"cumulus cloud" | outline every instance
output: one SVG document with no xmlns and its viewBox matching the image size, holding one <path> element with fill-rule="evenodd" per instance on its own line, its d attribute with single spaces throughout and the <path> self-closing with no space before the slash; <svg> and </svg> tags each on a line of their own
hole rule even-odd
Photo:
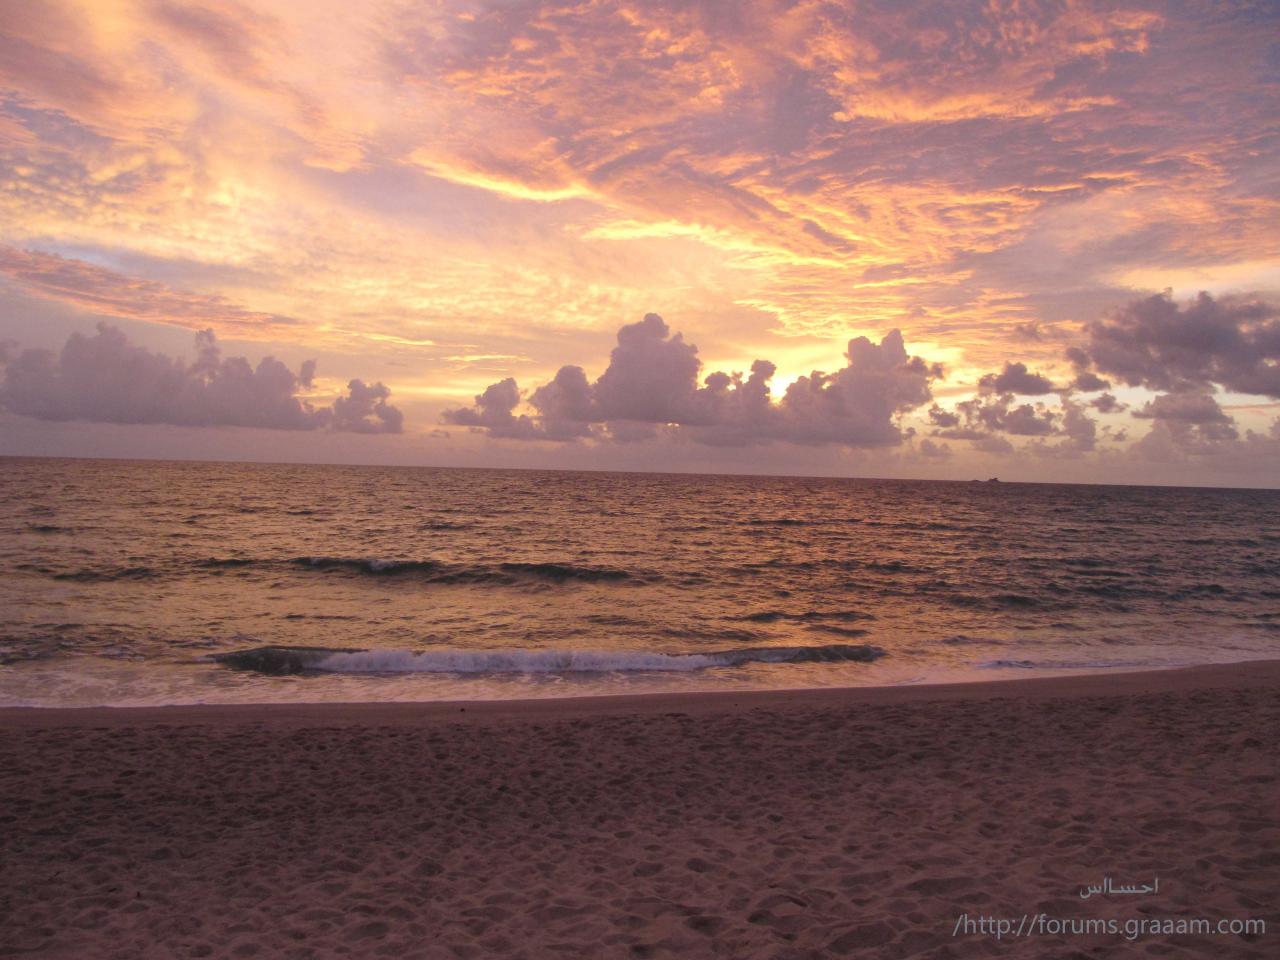
<svg viewBox="0 0 1280 960">
<path fill-rule="evenodd" d="M 307 360 L 296 374 L 274 357 L 265 357 L 255 367 L 244 357 L 223 357 L 212 330 L 195 335 L 196 357 L 191 363 L 133 344 L 118 328 L 99 323 L 95 335 L 72 334 L 60 352 L 30 349 L 8 356 L 0 383 L 0 407 L 16 414 L 52 421 L 80 420 L 132 424 L 169 424 L 189 426 L 237 426 L 292 430 L 328 429 L 366 433 L 399 433 L 402 428 L 401 412 L 387 403 L 391 391 L 382 384 L 351 380 L 347 396 L 337 398 L 333 407 L 317 407 L 298 396 L 299 389 L 311 386 L 316 363 Z"/>
<path fill-rule="evenodd" d="M 979 389 L 983 392 L 990 393 L 1032 395 L 1042 395 L 1054 392 L 1053 384 L 1049 379 L 1038 373 L 1031 373 L 1023 362 L 1012 363 L 1006 362 L 1002 371 L 998 374 L 992 373 L 984 375 L 979 382 Z"/>
<path fill-rule="evenodd" d="M 975 451 L 998 455 L 1005 455 L 1013 453 L 1015 449 L 1014 445 L 1007 439 L 997 434 L 981 434 L 968 439 L 973 439 L 972 447 Z"/>
<path fill-rule="evenodd" d="M 617 334 L 617 346 L 613 349 L 608 367 L 596 382 L 594 394 L 601 420 L 623 419 L 652 423 L 679 423 L 691 417 L 695 403 L 697 374 L 701 365 L 694 345 L 685 343 L 680 333 L 671 334 L 661 316 L 650 313 L 638 323 L 623 326 Z"/>
<path fill-rule="evenodd" d="M 553 380 L 534 391 L 530 401 L 541 418 L 541 431 L 548 439 L 570 440 L 593 435 L 592 421 L 598 419 L 597 404 L 593 389 L 581 367 L 566 365 L 559 370 Z"/>
<path fill-rule="evenodd" d="M 399 409 L 389 404 L 390 389 L 381 383 L 365 384 L 361 379 L 351 379 L 348 384 L 348 394 L 334 399 L 330 426 L 333 430 L 361 433 L 401 433 L 403 428 L 403 414 Z M 314 371 L 314 360 L 303 364 L 303 384 L 309 386 L 310 376 L 306 370 L 309 363 Z"/>
<path fill-rule="evenodd" d="M 513 412 L 520 402 L 520 394 L 516 381 L 511 377 L 488 386 L 485 391 L 476 397 L 473 407 L 446 411 L 443 415 L 444 422 L 483 430 L 496 437 L 519 439 L 536 439 L 539 432 L 528 415 L 515 416 Z"/>
<path fill-rule="evenodd" d="M 923 457 L 931 459 L 949 459 L 952 453 L 950 445 L 946 443 L 937 443 L 927 438 L 920 440 L 919 449 L 920 453 Z"/>
<path fill-rule="evenodd" d="M 1280 306 L 1254 297 L 1214 297 L 1207 293 L 1181 305 L 1168 293 L 1132 301 L 1087 327 L 1087 342 L 1065 351 L 1077 372 L 1069 386 L 1057 392 L 1049 379 L 1020 362 L 1006 362 L 1001 371 L 981 377 L 976 395 L 947 411 L 935 404 L 927 413 L 934 437 L 970 441 L 992 451 L 1000 446 L 991 439 L 1000 435 L 1036 438 L 1026 449 L 1040 453 L 1077 454 L 1095 449 L 1100 435 L 1119 443 L 1125 433 L 1100 430 L 1088 411 L 1114 415 L 1129 408 L 1109 392 L 1113 378 L 1126 385 L 1161 392 L 1131 415 L 1152 422 L 1148 449 L 1211 453 L 1241 438 L 1236 424 L 1212 396 L 1217 387 L 1280 398 Z M 1058 407 L 1017 401 L 1019 396 L 1034 396 L 1059 392 Z M 1073 392 L 1100 394 L 1087 402 L 1074 400 Z"/>
<path fill-rule="evenodd" d="M 1109 393 L 1104 393 L 1090 401 L 1090 406 L 1102 413 L 1116 413 L 1121 412 L 1127 409 L 1127 405 L 1117 400 L 1115 396 Z"/>
<path fill-rule="evenodd" d="M 1086 370 L 1076 376 L 1072 384 L 1072 388 L 1079 391 L 1089 393 L 1108 389 L 1111 385 L 1110 382 L 1098 376 L 1094 373 Z"/>
<path fill-rule="evenodd" d="M 1258 298 L 1235 296 L 1216 298 L 1204 292 L 1186 304 L 1178 304 L 1168 292 L 1130 302 L 1111 316 L 1088 325 L 1088 343 L 1067 353 L 1082 375 L 1091 370 L 1116 377 L 1128 385 L 1172 392 L 1202 391 L 1212 383 L 1236 392 L 1280 398 L 1280 306 Z"/>
<path fill-rule="evenodd" d="M 1041 442 L 1033 450 L 1041 455 L 1076 456 L 1092 451 L 1096 448 L 1098 433 L 1097 421 L 1087 415 L 1085 406 L 1075 401 L 1068 396 L 1063 396 L 1061 403 L 1061 423 L 1053 432 L 1063 438 L 1053 443 Z"/>
<path fill-rule="evenodd" d="M 1040 439 L 1043 450 L 1043 439 L 1055 435 L 1067 436 L 1063 446 L 1078 447 L 1084 434 L 1095 423 L 1064 396 L 1061 410 L 1055 410 L 1042 402 L 1017 402 L 1018 395 L 1036 396 L 1055 392 L 1052 382 L 1040 373 L 1030 371 L 1024 362 L 1005 362 L 1000 373 L 989 373 L 979 378 L 977 394 L 956 404 L 954 410 L 947 410 L 933 403 L 927 415 L 934 438 L 969 441 L 974 450 L 997 454 L 1012 453 L 1016 447 L 1002 434 Z M 1086 448 L 1092 448 L 1091 436 Z"/>
<path fill-rule="evenodd" d="M 1013 395 L 1008 393 L 995 396 L 977 396 L 957 404 L 955 413 L 932 417 L 935 423 L 951 422 L 952 426 L 935 431 L 935 435 L 951 439 L 976 439 L 987 434 L 1000 432 L 1023 436 L 1046 436 L 1054 433 L 1058 414 L 1044 404 L 1017 403 Z"/>
<path fill-rule="evenodd" d="M 1018 402 L 1013 393 L 980 393 L 957 404 L 952 412 L 935 405 L 928 412 L 932 436 L 940 439 L 970 441 L 973 450 L 996 454 L 1009 454 L 1016 449 L 1008 437 L 1027 437 L 1033 441 L 1023 448 L 1039 455 L 1076 456 L 1095 450 L 1099 433 L 1097 421 L 1088 415 L 1085 405 L 1072 399 L 1068 393 L 1063 393 L 1056 408 L 1043 403 Z"/>
<path fill-rule="evenodd" d="M 945 410 L 935 403 L 929 408 L 928 415 L 930 421 L 934 426 L 946 429 L 954 428 L 958 427 L 961 421 L 960 415 L 954 412 Z"/>
<path fill-rule="evenodd" d="M 1233 420 L 1220 406 L 1214 397 L 1207 393 L 1174 393 L 1158 395 L 1142 408 L 1133 412 L 1133 417 L 1158 421 L 1172 432 L 1175 438 L 1190 438 L 1209 441 L 1237 439 L 1238 433 Z"/>
<path fill-rule="evenodd" d="M 831 373 L 816 371 L 795 380 L 775 401 L 769 384 L 777 368 L 767 360 L 755 360 L 748 375 L 715 371 L 698 380 L 702 365 L 696 349 L 655 314 L 648 314 L 639 322 L 621 327 L 607 368 L 593 384 L 580 367 L 563 366 L 552 381 L 535 389 L 527 400 L 534 413 L 516 413 L 523 397 L 514 379 L 492 384 L 470 407 L 445 411 L 444 422 L 479 429 L 494 437 L 564 441 L 590 437 L 621 442 L 649 438 L 661 430 L 675 430 L 701 444 L 738 445 L 772 441 L 864 447 L 893 446 L 904 440 L 899 416 L 930 401 L 930 382 L 941 375 L 941 366 L 908 355 L 901 334 L 894 329 L 877 344 L 862 336 L 849 342 L 845 366 Z"/>
<path fill-rule="evenodd" d="M 1267 433 L 1239 429 L 1234 421 L 1208 391 L 1188 391 L 1158 395 L 1132 415 L 1152 422 L 1151 430 L 1129 448 L 1132 455 L 1143 460 L 1184 463 L 1201 458 L 1211 458 L 1218 467 L 1245 474 L 1274 473 L 1275 465 L 1280 462 L 1280 418 L 1274 419 Z"/>
</svg>

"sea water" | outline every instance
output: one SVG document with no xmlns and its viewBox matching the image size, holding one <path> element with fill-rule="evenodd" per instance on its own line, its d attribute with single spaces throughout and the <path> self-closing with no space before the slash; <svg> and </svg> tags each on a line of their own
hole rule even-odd
<svg viewBox="0 0 1280 960">
<path fill-rule="evenodd" d="M 466 699 L 912 683 L 1161 667 L 1280 657 L 1280 491 L 993 483 L 5 458 L 0 467 L 0 705 L 57 705 Z"/>
</svg>

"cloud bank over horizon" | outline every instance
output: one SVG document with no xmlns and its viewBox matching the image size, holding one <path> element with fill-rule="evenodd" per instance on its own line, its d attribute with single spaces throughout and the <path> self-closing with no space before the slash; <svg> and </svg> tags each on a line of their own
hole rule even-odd
<svg viewBox="0 0 1280 960">
<path fill-rule="evenodd" d="M 1280 307 L 1258 297 L 1215 297 L 1204 292 L 1183 306 L 1166 294 L 1130 301 L 1089 326 L 1078 344 L 1066 345 L 1062 355 L 1077 370 L 1074 379 L 1059 386 L 1021 361 L 1006 361 L 1001 370 L 980 375 L 970 396 L 945 407 L 934 399 L 932 384 L 945 378 L 943 365 L 908 353 L 900 330 L 889 331 L 878 345 L 863 336 L 849 342 L 845 366 L 832 373 L 816 371 L 792 381 L 779 396 L 770 387 L 777 366 L 766 358 L 753 361 L 749 373 L 716 371 L 704 374 L 697 349 L 656 314 L 620 328 L 607 367 L 593 382 L 581 367 L 565 364 L 548 383 L 523 391 L 513 376 L 490 384 L 469 406 L 444 410 L 441 421 L 500 440 L 603 444 L 647 441 L 662 436 L 715 446 L 746 446 L 776 442 L 857 449 L 892 448 L 919 439 L 914 449 L 925 459 L 945 459 L 951 455 L 950 441 L 967 443 L 973 451 L 998 458 L 1026 452 L 1040 457 L 1076 457 L 1125 449 L 1159 461 L 1181 456 L 1280 456 L 1280 415 L 1266 432 L 1242 431 L 1214 396 L 1220 388 L 1280 399 Z M 1131 387 L 1166 390 L 1133 409 L 1109 392 L 1114 386 L 1104 373 Z M 1150 432 L 1127 448 L 1130 428 L 1146 424 Z M 904 423 L 908 414 L 918 414 L 923 430 Z M 1090 411 L 1113 420 L 1103 425 Z"/>
<path fill-rule="evenodd" d="M 45 421 L 79 420 L 120 424 L 162 424 L 203 427 L 229 426 L 302 431 L 323 429 L 361 433 L 401 433 L 403 428 L 402 412 L 387 402 L 391 392 L 384 384 L 350 380 L 346 395 L 337 397 L 331 406 L 317 406 L 299 394 L 313 385 L 316 361 L 305 361 L 296 373 L 274 357 L 266 356 L 254 367 L 243 357 L 224 357 L 211 329 L 195 334 L 196 357 L 190 363 L 134 344 L 118 329 L 102 322 L 92 337 L 75 332 L 59 352 L 29 349 L 0 356 L 0 410 Z"/>
<path fill-rule="evenodd" d="M 889 331 L 878 345 L 863 336 L 849 341 L 846 366 L 830 374 L 817 371 L 797 379 L 774 402 L 769 382 L 777 368 L 768 360 L 754 360 L 749 375 L 712 371 L 698 385 L 701 363 L 695 346 L 671 331 L 660 316 L 650 313 L 640 322 L 621 327 L 606 370 L 592 383 L 580 366 L 563 366 L 552 381 L 537 388 L 528 398 L 534 414 L 514 414 L 522 399 L 516 381 L 510 378 L 489 386 L 470 407 L 444 411 L 444 423 L 478 428 L 497 438 L 572 441 L 585 438 L 626 442 L 654 438 L 662 428 L 675 430 L 697 442 L 712 445 L 745 445 L 776 440 L 800 444 L 838 444 L 851 447 L 895 446 L 904 440 L 897 417 L 931 400 L 930 381 L 941 376 L 941 367 L 907 355 L 900 331 Z"/>
</svg>

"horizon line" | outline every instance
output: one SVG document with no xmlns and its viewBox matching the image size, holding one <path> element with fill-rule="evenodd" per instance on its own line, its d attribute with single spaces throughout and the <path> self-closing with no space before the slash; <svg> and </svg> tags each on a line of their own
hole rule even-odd
<svg viewBox="0 0 1280 960">
<path fill-rule="evenodd" d="M 85 456 L 0 453 L 0 460 L 90 461 L 116 463 L 230 464 L 261 466 L 414 470 L 447 470 L 503 472 L 589 474 L 632 476 L 702 477 L 736 479 L 804 480 L 839 480 L 864 482 L 981 484 L 985 487 L 994 481 L 1002 485 L 1187 490 L 1216 490 L 1267 493 L 1280 493 L 1280 485 L 1268 487 L 1221 485 L 1195 485 L 1171 483 L 1133 483 L 1025 480 L 971 477 L 965 478 L 925 478 L 828 474 L 800 474 L 731 472 L 725 473 L 691 470 L 614 469 L 573 467 L 474 466 L 440 464 L 348 463 L 306 460 L 286 461 L 245 458 Z"/>
</svg>

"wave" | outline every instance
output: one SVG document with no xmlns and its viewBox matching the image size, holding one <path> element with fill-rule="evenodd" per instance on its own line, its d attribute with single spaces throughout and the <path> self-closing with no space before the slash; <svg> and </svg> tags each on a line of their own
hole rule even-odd
<svg viewBox="0 0 1280 960">
<path fill-rule="evenodd" d="M 530 563 L 508 562 L 500 564 L 500 568 L 506 572 L 533 576 L 560 581 L 572 579 L 590 581 L 631 579 L 632 574 L 618 569 L 584 567 L 554 563 Z"/>
<path fill-rule="evenodd" d="M 835 621 L 846 621 L 873 620 L 877 618 L 872 614 L 860 611 L 807 611 L 795 613 L 777 610 L 765 610 L 744 614 L 741 619 L 749 622 L 770 623 L 782 621 L 806 622 L 837 620 Z"/>
<path fill-rule="evenodd" d="M 292 562 L 296 565 L 318 570 L 339 571 L 369 575 L 403 576 L 415 575 L 434 583 L 512 583 L 531 579 L 564 583 L 569 581 L 592 582 L 619 582 L 643 579 L 636 574 L 622 570 L 549 562 L 505 562 L 494 565 L 452 565 L 432 560 L 402 560 L 371 558 L 320 557 L 296 557 Z"/>
<path fill-rule="evenodd" d="M 453 564 L 429 559 L 419 560 L 350 557 L 308 556 L 284 560 L 231 556 L 169 562 L 158 567 L 143 565 L 63 570 L 35 564 L 18 564 L 17 570 L 44 575 L 56 580 L 82 582 L 102 582 L 182 576 L 194 569 L 218 575 L 228 572 L 287 567 L 360 576 L 398 577 L 436 584 L 491 584 L 515 586 L 532 583 L 643 583 L 660 578 L 657 574 L 555 562 L 505 562 L 494 564 Z"/>
<path fill-rule="evenodd" d="M 127 567 L 103 570 L 86 569 L 68 572 L 60 572 L 51 574 L 52 579 L 57 580 L 89 583 L 94 582 L 107 582 L 125 580 L 135 580 L 150 579 L 156 577 L 157 573 L 153 568 L 145 566 Z"/>
<path fill-rule="evenodd" d="M 931 588 L 918 591 L 930 599 L 953 607 L 1001 611 L 1008 610 L 1057 609 L 1069 606 L 1067 602 L 1057 602 L 1024 594 L 1008 593 L 991 594 L 960 592 L 945 593 L 940 589 Z"/>
<path fill-rule="evenodd" d="M 860 628 L 845 627 L 829 623 L 808 623 L 806 629 L 813 632 L 827 633 L 848 638 L 855 638 L 868 635 L 871 631 Z"/>
<path fill-rule="evenodd" d="M 409 651 L 273 646 L 213 655 L 212 659 L 229 667 L 272 675 L 315 673 L 442 673 L 487 674 L 644 672 L 684 672 L 754 663 L 871 662 L 885 655 L 885 651 L 873 645 L 840 645 L 739 648 L 706 653 L 670 654 L 643 651 L 559 650 L 514 649 Z"/>
<path fill-rule="evenodd" d="M 418 561 L 369 558 L 348 558 L 321 556 L 294 557 L 292 564 L 313 569 L 328 571 L 335 570 L 368 574 L 403 574 L 419 572 L 435 572 L 443 569 L 443 564 L 436 561 L 426 560 Z"/>
</svg>

